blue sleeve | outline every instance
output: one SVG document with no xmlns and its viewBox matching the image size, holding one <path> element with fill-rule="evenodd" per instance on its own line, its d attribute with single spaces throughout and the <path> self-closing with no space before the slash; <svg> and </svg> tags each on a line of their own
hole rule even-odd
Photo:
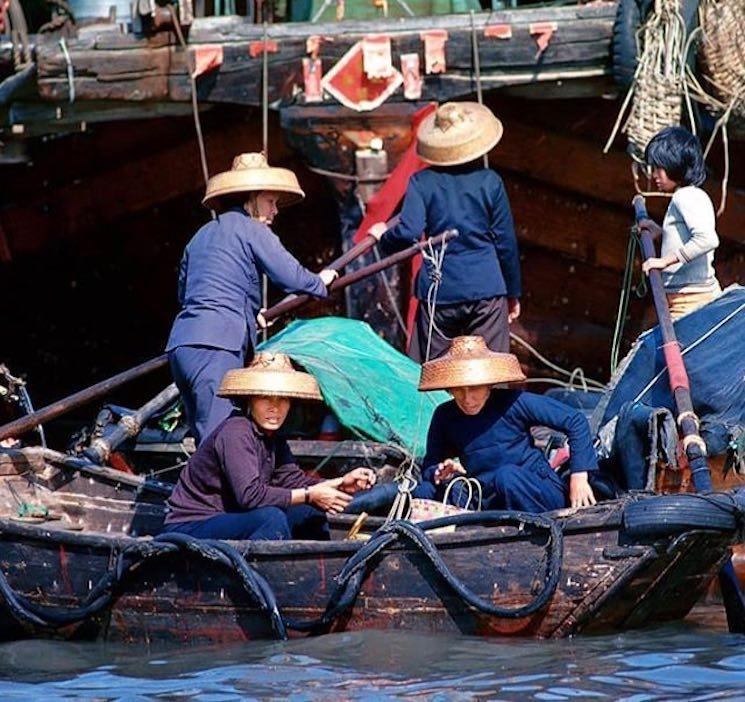
<svg viewBox="0 0 745 702">
<path fill-rule="evenodd" d="M 417 187 L 416 181 L 412 178 L 408 184 L 403 203 L 398 224 L 386 233 L 381 239 L 379 245 L 383 255 L 388 255 L 404 249 L 418 241 L 419 241 L 426 228 L 427 219 L 424 201 Z"/>
<path fill-rule="evenodd" d="M 328 296 L 327 288 L 319 276 L 303 267 L 282 245 L 278 237 L 266 225 L 257 225 L 252 233 L 250 245 L 259 266 L 275 284 L 286 292 L 304 293 L 323 298 Z"/>
<path fill-rule="evenodd" d="M 188 250 L 185 250 L 181 259 L 179 269 L 177 292 L 179 304 L 183 306 L 185 301 L 186 295 L 187 274 L 188 264 Z"/>
<path fill-rule="evenodd" d="M 434 474 L 440 462 L 448 458 L 452 458 L 456 455 L 447 439 L 445 430 L 447 423 L 445 416 L 445 409 L 442 404 L 434 411 L 428 432 L 426 453 L 422 463 L 422 480 L 433 483 L 434 481 Z"/>
<path fill-rule="evenodd" d="M 513 219 L 507 194 L 502 179 L 492 171 L 494 182 L 491 188 L 491 197 L 490 232 L 493 239 L 506 287 L 508 297 L 517 298 L 521 296 L 521 278 L 518 248 Z"/>
<path fill-rule="evenodd" d="M 597 458 L 592 442 L 592 438 L 589 423 L 582 413 L 554 399 L 527 392 L 522 392 L 514 406 L 516 410 L 516 415 L 523 425 L 523 429 L 528 432 L 532 426 L 541 425 L 560 431 L 567 435 L 570 452 L 569 466 L 572 473 L 597 470 Z"/>
</svg>

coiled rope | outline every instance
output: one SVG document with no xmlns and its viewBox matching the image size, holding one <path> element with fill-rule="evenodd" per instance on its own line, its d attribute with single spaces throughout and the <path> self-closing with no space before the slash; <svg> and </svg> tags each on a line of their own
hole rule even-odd
<svg viewBox="0 0 745 702">
<path fill-rule="evenodd" d="M 404 540 L 412 546 L 428 560 L 436 573 L 463 602 L 480 612 L 492 616 L 513 619 L 530 616 L 547 604 L 558 586 L 563 560 L 563 533 L 557 522 L 545 516 L 519 512 L 490 511 L 453 515 L 416 525 L 406 521 L 394 521 L 383 526 L 355 553 L 348 559 L 336 577 L 336 585 L 321 616 L 313 620 L 299 621 L 286 618 L 282 615 L 270 585 L 236 548 L 223 541 L 198 539 L 184 534 L 169 533 L 125 547 L 93 588 L 81 606 L 62 608 L 34 603 L 11 587 L 4 573 L 0 569 L 0 592 L 9 611 L 19 623 L 47 630 L 52 630 L 84 621 L 100 613 L 116 599 L 127 576 L 151 560 L 181 552 L 221 564 L 232 571 L 251 601 L 268 616 L 275 638 L 286 640 L 288 629 L 318 633 L 324 631 L 340 616 L 353 607 L 366 577 L 380 563 L 385 552 Z M 526 526 L 547 532 L 545 571 L 539 591 L 529 603 L 516 607 L 498 606 L 478 596 L 450 571 L 426 531 L 449 525 L 464 526 L 516 526 L 522 531 Z"/>
</svg>

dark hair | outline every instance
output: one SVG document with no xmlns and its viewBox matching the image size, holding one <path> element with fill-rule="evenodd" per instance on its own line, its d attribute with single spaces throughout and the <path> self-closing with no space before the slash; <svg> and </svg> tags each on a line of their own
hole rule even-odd
<svg viewBox="0 0 745 702">
<path fill-rule="evenodd" d="M 698 138 L 686 129 L 678 126 L 662 128 L 648 143 L 645 150 L 645 162 L 653 167 L 663 168 L 672 180 L 682 185 L 690 185 L 701 186 L 706 178 L 706 172 L 703 154 Z"/>
</svg>

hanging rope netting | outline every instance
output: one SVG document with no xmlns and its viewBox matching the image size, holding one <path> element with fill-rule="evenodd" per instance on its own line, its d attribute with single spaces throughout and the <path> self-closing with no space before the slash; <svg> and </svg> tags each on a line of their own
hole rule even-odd
<svg viewBox="0 0 745 702">
<path fill-rule="evenodd" d="M 630 154 L 636 160 L 641 162 L 647 142 L 662 128 L 681 123 L 686 36 L 686 26 L 680 11 L 680 0 L 655 0 L 654 10 L 637 34 L 637 68 L 632 82 L 604 151 L 608 151 L 619 129 L 622 120 L 630 106 L 628 117 L 620 130 L 628 136 Z"/>
</svg>

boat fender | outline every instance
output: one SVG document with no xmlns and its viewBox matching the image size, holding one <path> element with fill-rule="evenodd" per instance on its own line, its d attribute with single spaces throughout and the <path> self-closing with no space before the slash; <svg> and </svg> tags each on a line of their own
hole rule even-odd
<svg viewBox="0 0 745 702">
<path fill-rule="evenodd" d="M 625 508 L 623 516 L 623 527 L 625 535 L 637 539 L 643 539 L 674 536 L 690 530 L 710 530 L 724 532 L 738 532 L 742 534 L 745 523 L 745 490 L 728 493 L 662 495 L 639 500 L 631 503 Z"/>
</svg>

